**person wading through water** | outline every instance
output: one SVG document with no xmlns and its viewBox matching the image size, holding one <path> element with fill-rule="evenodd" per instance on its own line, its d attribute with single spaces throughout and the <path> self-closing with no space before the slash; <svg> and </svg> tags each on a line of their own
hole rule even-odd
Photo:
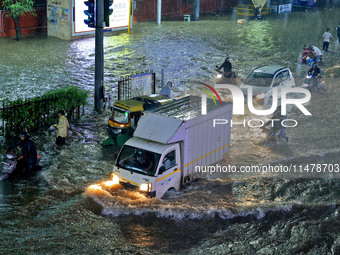
<svg viewBox="0 0 340 255">
<path fill-rule="evenodd" d="M 58 112 L 59 120 L 58 124 L 56 124 L 52 125 L 58 129 L 57 139 L 56 140 L 55 146 L 56 144 L 56 148 L 60 148 L 61 146 L 65 145 L 65 141 L 68 134 L 69 123 L 66 117 L 64 116 L 65 114 L 63 110 L 61 110 Z"/>
</svg>

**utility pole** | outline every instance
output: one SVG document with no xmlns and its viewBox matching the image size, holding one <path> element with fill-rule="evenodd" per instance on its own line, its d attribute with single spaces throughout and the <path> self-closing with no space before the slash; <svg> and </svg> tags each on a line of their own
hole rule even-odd
<svg viewBox="0 0 340 255">
<path fill-rule="evenodd" d="M 200 19 L 200 0 L 194 0 L 193 9 L 193 13 L 194 19 L 195 21 L 199 21 Z"/>
<path fill-rule="evenodd" d="M 95 110 L 99 113 L 101 113 L 103 108 L 104 90 L 104 86 L 103 82 L 104 78 L 104 54 L 103 43 L 104 9 L 104 0 L 96 0 L 96 13 L 95 17 L 96 19 L 95 42 L 95 93 L 94 97 L 95 101 Z"/>
<path fill-rule="evenodd" d="M 162 0 L 158 0 L 157 3 L 157 24 L 160 25 L 161 25 L 161 12 Z"/>
</svg>

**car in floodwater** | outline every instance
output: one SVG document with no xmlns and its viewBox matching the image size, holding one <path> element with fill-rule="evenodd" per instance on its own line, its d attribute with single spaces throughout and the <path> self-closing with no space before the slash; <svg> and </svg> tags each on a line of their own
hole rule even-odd
<svg viewBox="0 0 340 255">
<path fill-rule="evenodd" d="M 250 72 L 250 73 L 240 86 L 245 96 L 249 95 L 248 94 L 248 88 L 252 89 L 252 93 L 253 97 L 256 101 L 264 104 L 265 105 L 271 105 L 272 99 L 273 88 L 277 88 L 278 96 L 280 98 L 280 92 L 282 88 L 287 87 L 295 87 L 295 82 L 291 70 L 287 67 L 276 65 L 265 65 L 256 68 Z"/>
</svg>

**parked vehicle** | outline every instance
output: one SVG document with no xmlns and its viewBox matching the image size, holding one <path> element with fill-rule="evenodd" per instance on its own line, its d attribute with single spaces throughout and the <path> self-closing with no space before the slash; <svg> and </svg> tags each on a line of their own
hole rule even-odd
<svg viewBox="0 0 340 255">
<path fill-rule="evenodd" d="M 24 170 L 22 165 L 18 164 L 18 160 L 19 156 L 15 154 L 7 153 L 6 153 L 2 162 L 2 170 L 1 168 L 2 175 L 0 179 L 1 181 L 10 180 L 20 176 L 21 177 L 28 177 L 26 173 L 22 172 Z M 41 159 L 41 158 L 38 154 L 37 157 L 37 163 L 35 167 L 35 171 L 36 170 Z"/>
<path fill-rule="evenodd" d="M 118 183 L 122 184 L 125 188 L 138 191 L 150 197 L 157 197 L 161 198 L 168 190 L 174 189 L 178 191 L 181 185 L 187 183 L 200 176 L 200 172 L 196 171 L 198 166 L 208 166 L 224 158 L 229 157 L 229 152 L 230 136 L 231 130 L 229 125 L 218 125 L 213 128 L 213 119 L 220 119 L 231 120 L 232 104 L 223 102 L 223 106 L 217 106 L 209 100 L 207 100 L 207 115 L 200 115 L 201 103 L 201 97 L 188 96 L 146 112 L 141 118 L 133 137 L 127 141 L 121 149 L 113 169 L 113 180 Z"/>
<path fill-rule="evenodd" d="M 248 88 L 252 89 L 252 93 L 253 97 L 256 101 L 265 105 L 271 105 L 272 99 L 272 89 L 276 86 L 278 93 L 278 97 L 280 97 L 281 88 L 286 87 L 295 87 L 295 82 L 292 73 L 289 68 L 281 66 L 275 65 L 265 65 L 256 68 L 251 72 L 243 82 L 240 87 L 245 95 L 249 94 L 248 93 Z"/>
<path fill-rule="evenodd" d="M 109 138 L 102 143 L 105 145 L 115 145 L 121 147 L 133 134 L 139 120 L 145 110 L 151 109 L 159 106 L 173 101 L 174 100 L 160 95 L 156 94 L 147 95 L 123 100 L 116 100 L 112 109 L 112 114 L 108 121 L 107 128 Z"/>
</svg>

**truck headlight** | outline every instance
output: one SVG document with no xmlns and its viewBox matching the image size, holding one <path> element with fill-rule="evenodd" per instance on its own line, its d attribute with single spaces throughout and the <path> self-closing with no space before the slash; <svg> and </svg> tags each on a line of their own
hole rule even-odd
<svg viewBox="0 0 340 255">
<path fill-rule="evenodd" d="M 113 173 L 112 172 L 111 179 L 111 180 L 113 184 L 119 184 L 119 177 Z"/>
<path fill-rule="evenodd" d="M 115 185 L 119 184 L 119 177 L 113 173 L 111 175 L 111 179 L 108 181 L 104 182 L 104 185 L 107 187 L 111 187 Z"/>
<path fill-rule="evenodd" d="M 149 192 L 151 191 L 152 185 L 151 183 L 144 183 L 140 185 L 140 191 Z"/>
</svg>

